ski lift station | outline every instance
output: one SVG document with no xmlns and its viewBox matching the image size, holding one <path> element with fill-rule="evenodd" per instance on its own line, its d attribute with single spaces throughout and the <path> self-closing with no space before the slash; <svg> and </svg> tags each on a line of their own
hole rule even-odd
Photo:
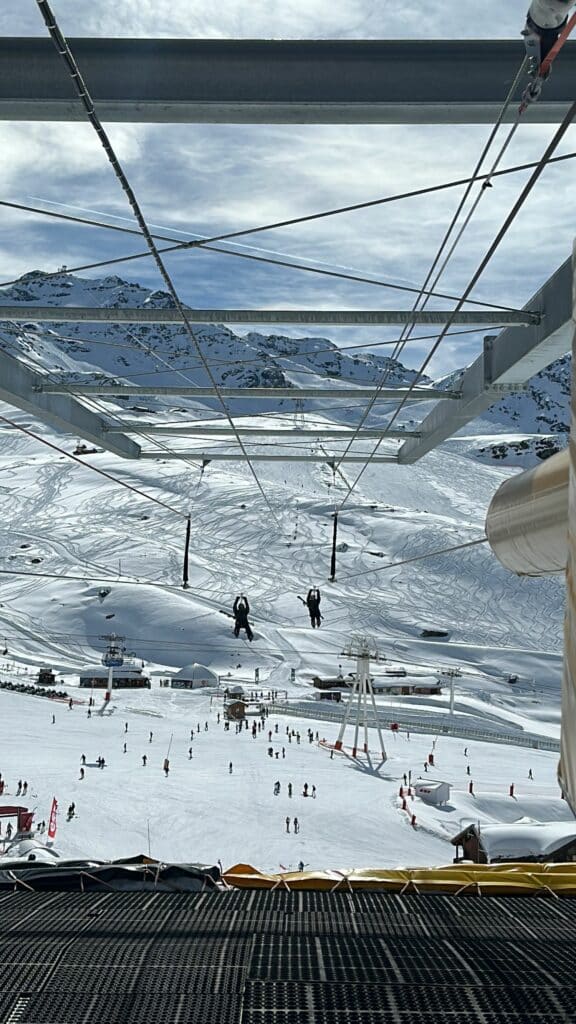
<svg viewBox="0 0 576 1024">
<path fill-rule="evenodd" d="M 81 670 L 79 686 L 83 688 L 106 688 L 108 683 L 110 673 L 112 673 L 112 689 L 151 689 L 150 678 L 144 674 L 142 667 L 131 663 L 125 663 L 120 666 L 106 667 L 102 665 L 89 666 Z"/>
<path fill-rule="evenodd" d="M 170 678 L 170 686 L 174 689 L 183 689 L 188 690 L 212 687 L 217 687 L 219 682 L 218 676 L 212 670 L 198 663 L 192 663 L 179 670 L 175 675 Z"/>
</svg>

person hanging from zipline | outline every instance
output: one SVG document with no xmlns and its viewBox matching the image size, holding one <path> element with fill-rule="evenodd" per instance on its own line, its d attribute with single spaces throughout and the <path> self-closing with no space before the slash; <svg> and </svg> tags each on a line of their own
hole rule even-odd
<svg viewBox="0 0 576 1024">
<path fill-rule="evenodd" d="M 311 624 L 313 628 L 319 628 L 321 623 L 320 604 L 321 597 L 319 588 L 314 587 L 309 589 L 306 600 L 305 602 L 309 612 Z"/>
<path fill-rule="evenodd" d="M 253 641 L 253 635 L 248 618 L 250 610 L 248 599 L 242 593 L 235 598 L 233 609 L 233 613 L 235 622 L 234 629 L 234 635 L 238 638 L 241 628 L 246 632 L 246 637 L 249 641 Z"/>
</svg>

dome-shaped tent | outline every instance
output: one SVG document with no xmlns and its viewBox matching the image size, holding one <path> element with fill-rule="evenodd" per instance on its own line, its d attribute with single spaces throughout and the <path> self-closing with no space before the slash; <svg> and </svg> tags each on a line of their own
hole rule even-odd
<svg viewBox="0 0 576 1024">
<path fill-rule="evenodd" d="M 193 663 L 180 669 L 171 679 L 170 683 L 172 688 L 181 689 L 193 689 L 207 687 L 218 687 L 218 676 L 211 670 L 205 666 L 197 663 Z"/>
</svg>

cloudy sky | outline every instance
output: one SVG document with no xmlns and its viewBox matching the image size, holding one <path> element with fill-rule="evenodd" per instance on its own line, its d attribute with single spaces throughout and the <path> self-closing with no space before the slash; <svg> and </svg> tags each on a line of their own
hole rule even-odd
<svg viewBox="0 0 576 1024">
<path fill-rule="evenodd" d="M 232 230 L 393 194 L 471 174 L 489 128 L 464 126 L 364 126 L 110 125 L 106 127 L 149 221 L 187 238 Z M 526 1 L 422 0 L 375 2 L 371 0 L 254 0 L 250 3 L 235 0 L 97 0 L 52 0 L 62 31 L 70 38 L 88 36 L 235 38 L 518 38 L 524 20 Z M 240 252 L 289 254 L 326 269 L 346 268 L 351 272 L 415 286 L 421 284 L 462 192 L 457 190 L 258 235 L 237 247 Z M 130 221 L 130 210 L 91 128 L 85 124 L 0 123 L 0 199 L 58 209 L 76 208 Z M 197 251 L 169 256 L 168 265 L 184 301 L 194 306 L 240 307 L 410 308 L 411 296 Z M 568 162 L 546 172 L 474 293 L 476 298 L 519 306 L 569 254 L 575 221 L 574 164 Z M 3 282 L 33 269 L 50 270 L 125 255 L 143 249 L 135 240 L 101 230 L 63 224 L 2 208 L 0 242 L 0 277 Z M 526 180 L 526 173 L 503 178 L 485 194 L 476 215 L 443 278 L 440 289 L 458 294 L 465 286 Z M 1 0 L 0 31 L 5 36 L 44 36 L 47 32 L 34 0 Z M 504 166 L 539 158 L 556 127 L 522 125 L 505 159 Z M 466 363 L 478 353 L 481 337 L 465 337 L 444 342 L 432 368 L 439 375 Z M 108 271 L 155 288 L 161 284 L 149 259 Z M 343 329 L 329 332 L 336 342 L 378 342 L 394 336 L 384 331 Z M 424 342 L 415 342 L 406 352 L 404 362 L 416 367 L 425 354 Z M 576 150 L 576 128 L 566 135 L 559 153 Z"/>
</svg>

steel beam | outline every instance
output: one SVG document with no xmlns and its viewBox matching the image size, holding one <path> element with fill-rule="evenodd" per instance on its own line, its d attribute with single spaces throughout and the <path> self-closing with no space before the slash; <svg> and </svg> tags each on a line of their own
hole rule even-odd
<svg viewBox="0 0 576 1024">
<path fill-rule="evenodd" d="M 379 326 L 415 324 L 422 325 L 442 325 L 449 319 L 456 325 L 528 325 L 539 322 L 538 312 L 462 311 L 453 314 L 450 310 L 422 310 L 414 312 L 405 310 L 258 310 L 236 309 L 188 309 L 189 323 L 270 324 L 301 324 Z M 153 324 L 182 324 L 182 317 L 176 308 L 125 308 L 0 305 L 0 319 L 18 322 L 140 323 Z"/>
<path fill-rule="evenodd" d="M 461 397 L 455 402 L 439 402 L 420 425 L 423 435 L 421 439 L 408 439 L 399 450 L 399 462 L 412 464 L 481 414 L 511 390 L 520 389 L 529 379 L 570 350 L 573 326 L 571 320 L 571 263 L 568 259 L 548 280 L 540 291 L 531 298 L 524 309 L 542 311 L 541 324 L 528 330 L 509 328 L 496 337 L 486 339 L 483 353 L 466 371 L 461 380 Z"/>
<path fill-rule="evenodd" d="M 104 122 L 241 123 L 384 123 L 493 124 L 524 54 L 522 40 L 269 40 L 72 38 L 70 43 L 94 98 L 101 118 Z M 60 59 L 48 38 L 3 38 L 0 42 L 0 120 L 81 121 L 84 116 Z M 524 119 L 532 123 L 555 123 L 562 119 L 573 97 L 573 73 L 576 43 L 568 42 L 540 101 L 527 109 Z M 505 119 L 513 122 L 517 112 L 512 103 Z"/>
<path fill-rule="evenodd" d="M 246 437 L 271 437 L 291 441 L 301 438 L 309 439 L 322 438 L 347 441 L 352 440 L 417 437 L 421 436 L 421 431 L 398 429 L 387 431 L 381 429 L 363 429 L 357 434 L 353 430 L 321 428 L 316 430 L 311 428 L 278 429 L 246 427 L 236 424 L 234 430 L 229 426 L 212 426 L 190 424 L 186 426 L 165 426 L 144 422 L 124 422 L 120 426 L 113 424 L 105 428 L 106 432 L 115 433 L 140 432 L 147 435 L 169 435 L 175 437 L 235 437 L 239 435 Z"/>
<path fill-rule="evenodd" d="M 432 388 L 419 388 L 412 390 L 400 388 L 352 387 L 300 388 L 295 386 L 290 388 L 261 387 L 257 388 L 232 388 L 222 387 L 217 390 L 224 400 L 249 398 L 253 400 L 288 399 L 299 401 L 306 399 L 341 399 L 362 401 L 371 399 L 375 397 L 382 400 L 399 400 L 406 398 L 412 401 L 431 401 L 441 399 L 453 400 L 460 398 L 460 392 L 448 392 Z M 72 387 L 77 396 L 94 395 L 126 397 L 131 396 L 174 396 L 192 398 L 218 398 L 213 387 L 179 386 L 154 386 L 143 383 L 136 385 L 131 383 L 107 384 L 58 384 L 49 382 L 43 377 L 38 377 L 37 390 L 51 394 L 69 393 Z"/>
<path fill-rule="evenodd" d="M 60 431 L 80 437 L 125 458 L 138 458 L 141 448 L 129 437 L 106 434 L 104 420 L 88 409 L 68 393 L 55 396 L 37 391 L 38 384 L 43 378 L 21 362 L 0 350 L 0 400 L 29 414 Z"/>
<path fill-rule="evenodd" d="M 330 465 L 343 462 L 365 464 L 368 459 L 368 455 L 355 455 L 327 454 L 323 455 L 313 454 L 298 455 L 290 454 L 281 455 L 255 454 L 249 453 L 250 462 L 301 462 L 324 463 Z M 153 459 L 161 461 L 188 458 L 209 462 L 214 461 L 245 462 L 246 458 L 238 448 L 237 451 L 228 453 L 218 451 L 214 453 L 191 450 L 176 452 L 152 451 L 146 450 L 141 452 L 139 458 L 148 460 Z M 370 458 L 370 463 L 398 463 L 397 455 L 377 455 Z"/>
</svg>

